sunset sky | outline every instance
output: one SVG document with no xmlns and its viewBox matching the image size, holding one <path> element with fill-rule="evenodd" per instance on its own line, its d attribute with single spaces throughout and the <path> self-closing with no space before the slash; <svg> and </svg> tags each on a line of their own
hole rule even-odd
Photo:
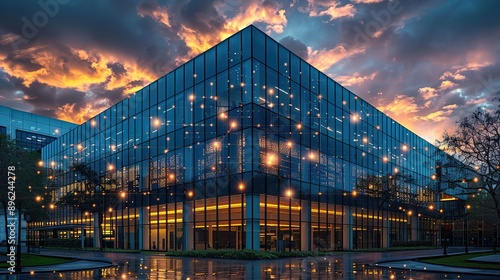
<svg viewBox="0 0 500 280">
<path fill-rule="evenodd" d="M 79 123 L 95 115 L 246 26 L 253 24 L 313 65 L 408 128 L 432 143 L 441 136 L 445 129 L 453 132 L 456 120 L 479 107 L 488 110 L 495 108 L 491 101 L 500 89 L 500 1 L 370 0 L 213 1 L 209 0 L 175 1 L 147 0 L 143 1 L 60 0 L 0 1 L 0 105 Z"/>
</svg>

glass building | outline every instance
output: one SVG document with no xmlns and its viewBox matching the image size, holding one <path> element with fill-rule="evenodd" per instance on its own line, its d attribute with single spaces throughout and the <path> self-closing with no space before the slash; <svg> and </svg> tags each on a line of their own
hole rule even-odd
<svg viewBox="0 0 500 280">
<path fill-rule="evenodd" d="M 19 145 L 25 149 L 38 151 L 44 146 L 78 126 L 72 123 L 31 113 L 21 111 L 9 108 L 4 106 L 0 106 L 0 134 L 4 134 L 9 135 L 11 139 L 15 140 Z"/>
<path fill-rule="evenodd" d="M 32 224 L 44 237 L 83 238 L 95 247 L 99 232 L 103 232 L 104 246 L 117 248 L 153 250 L 180 250 L 218 248 L 265 250 L 332 250 L 387 247 L 409 241 L 423 241 L 433 244 L 439 243 L 438 210 L 442 208 L 437 198 L 438 184 L 430 178 L 435 171 L 437 148 L 413 133 L 319 71 L 253 26 L 249 26 L 59 138 L 42 149 L 43 160 L 53 173 L 56 187 L 52 191 L 52 202 L 49 221 Z M 94 211 L 81 211 L 78 206 L 59 203 L 65 196 L 82 193 L 108 203 L 95 203 L 92 207 L 103 207 L 102 231 L 97 231 L 99 220 Z M 109 184 L 105 192 L 95 192 L 86 188 L 82 176 L 70 170 L 73 165 L 83 163 Z"/>
</svg>

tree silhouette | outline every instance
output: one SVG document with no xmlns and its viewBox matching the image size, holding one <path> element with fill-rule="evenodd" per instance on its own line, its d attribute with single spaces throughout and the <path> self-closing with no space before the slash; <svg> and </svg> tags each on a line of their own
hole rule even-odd
<svg viewBox="0 0 500 280">
<path fill-rule="evenodd" d="M 94 219 L 97 217 L 98 221 L 98 229 L 94 228 L 94 232 L 98 234 L 93 236 L 98 240 L 97 248 L 103 248 L 103 231 L 104 213 L 110 208 L 115 208 L 119 202 L 118 194 L 116 192 L 116 180 L 111 178 L 105 173 L 99 173 L 93 170 L 85 163 L 78 163 L 71 166 L 71 170 L 80 176 L 83 188 L 79 190 L 66 193 L 57 203 L 57 205 L 72 207 L 84 213 L 86 212 L 95 214 Z"/>
<path fill-rule="evenodd" d="M 40 155 L 38 152 L 25 150 L 18 145 L 6 135 L 0 134 L 0 190 L 0 203 L 2 206 L 5 222 L 5 228 L 6 238 L 8 235 L 7 224 L 7 217 L 12 213 L 9 209 L 9 201 L 13 201 L 14 205 L 11 202 L 11 207 L 29 214 L 32 220 L 42 220 L 48 218 L 45 209 L 42 209 L 42 205 L 36 201 L 36 197 L 44 198 L 48 196 L 44 187 L 46 175 L 44 171 L 39 167 Z M 7 171 L 11 171 L 10 175 Z"/>
<path fill-rule="evenodd" d="M 500 190 L 499 186 L 500 176 L 500 103 L 496 109 L 497 110 L 489 111 L 482 109 L 478 109 L 468 116 L 463 117 L 458 124 L 455 132 L 451 133 L 445 132 L 443 135 L 443 140 L 438 142 L 441 149 L 449 153 L 454 158 L 448 161 L 443 166 L 451 169 L 450 175 L 448 181 L 452 183 L 449 187 L 462 188 L 465 194 L 470 194 L 485 191 L 491 198 L 491 203 L 492 209 L 496 214 L 497 218 L 500 219 Z M 494 101 L 499 102 L 500 92 L 499 91 L 498 96 Z"/>
</svg>

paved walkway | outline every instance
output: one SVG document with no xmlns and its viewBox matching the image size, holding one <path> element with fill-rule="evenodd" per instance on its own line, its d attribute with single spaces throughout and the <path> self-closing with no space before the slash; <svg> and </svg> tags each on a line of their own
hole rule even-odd
<svg viewBox="0 0 500 280">
<path fill-rule="evenodd" d="M 85 257 L 78 256 L 78 258 L 73 255 L 71 261 L 65 263 L 50 265 L 41 266 L 23 267 L 21 273 L 32 273 L 55 272 L 76 271 L 98 269 L 112 267 L 113 263 L 109 259 L 105 258 Z M 42 253 L 38 255 L 44 256 L 61 257 L 68 258 L 68 255 L 52 254 L 46 254 Z M 7 268 L 0 268 L 0 275 L 5 274 L 12 274 Z M 3 257 L 1 262 L 5 261 Z"/>
<path fill-rule="evenodd" d="M 464 274 L 487 275 L 500 276 L 500 270 L 488 269 L 483 269 L 467 268 L 457 267 L 438 265 L 421 262 L 417 260 L 418 258 L 429 257 L 434 257 L 443 256 L 442 254 L 440 255 L 429 255 L 425 256 L 413 257 L 401 260 L 388 260 L 380 262 L 375 264 L 375 266 L 396 269 L 409 270 L 420 271 L 439 272 L 443 273 Z M 491 255 L 480 257 L 472 258 L 468 260 L 475 261 L 494 263 L 498 263 L 500 269 L 500 253 L 495 255 Z M 458 255 L 462 253 L 453 253 L 447 255 Z"/>
</svg>

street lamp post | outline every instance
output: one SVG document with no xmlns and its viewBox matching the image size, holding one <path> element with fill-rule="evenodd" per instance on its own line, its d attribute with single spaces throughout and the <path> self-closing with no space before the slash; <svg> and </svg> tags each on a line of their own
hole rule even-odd
<svg viewBox="0 0 500 280">
<path fill-rule="evenodd" d="M 470 205 L 467 205 L 466 208 L 465 213 L 464 230 L 465 248 L 465 253 L 468 253 L 468 242 L 469 244 L 468 237 L 468 221 L 467 210 L 470 209 Z"/>
</svg>

